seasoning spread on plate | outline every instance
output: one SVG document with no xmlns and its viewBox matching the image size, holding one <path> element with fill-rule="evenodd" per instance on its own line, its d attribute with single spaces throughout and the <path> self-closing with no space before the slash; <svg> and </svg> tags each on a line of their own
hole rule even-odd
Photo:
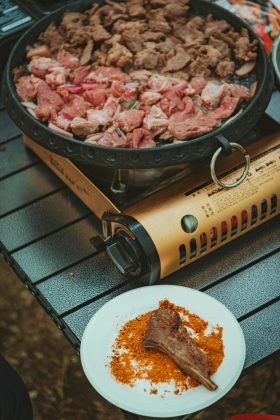
<svg viewBox="0 0 280 420">
<path fill-rule="evenodd" d="M 224 350 L 222 336 L 222 328 L 218 326 L 210 328 L 207 322 L 195 314 L 191 313 L 186 309 L 175 305 L 167 300 L 164 300 L 159 303 L 159 310 L 147 312 L 125 323 L 121 329 L 113 345 L 113 354 L 109 363 L 112 374 L 118 382 L 134 387 L 138 380 L 146 380 L 151 384 L 150 394 L 156 394 L 158 384 L 166 385 L 167 390 L 171 388 L 176 395 L 181 393 L 200 384 L 197 380 L 199 376 L 192 374 L 192 377 L 185 375 L 178 365 L 183 368 L 177 358 L 177 365 L 170 356 L 155 348 L 145 348 L 144 345 L 148 338 L 151 338 L 151 325 L 150 321 L 152 316 L 153 323 L 157 314 L 176 314 L 179 329 L 183 326 L 187 327 L 186 333 L 191 343 L 190 345 L 197 349 L 196 353 L 200 353 L 204 355 L 204 369 L 205 367 L 205 360 L 208 361 L 208 370 L 207 374 L 203 370 L 206 383 L 209 379 L 209 388 L 215 389 L 216 385 L 209 378 L 216 372 L 223 360 L 224 356 Z M 166 352 L 166 347 L 161 349 Z M 190 375 L 192 369 L 188 369 Z"/>
</svg>

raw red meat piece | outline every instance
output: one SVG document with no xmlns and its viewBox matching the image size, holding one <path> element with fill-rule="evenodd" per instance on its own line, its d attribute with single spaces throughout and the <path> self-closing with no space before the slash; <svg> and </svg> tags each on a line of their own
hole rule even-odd
<svg viewBox="0 0 280 420">
<path fill-rule="evenodd" d="M 90 66 L 82 66 L 77 68 L 76 68 L 73 73 L 73 84 L 81 84 L 85 78 L 89 73 L 90 69 Z"/>
<path fill-rule="evenodd" d="M 103 88 L 107 88 L 107 85 L 105 85 L 93 82 L 82 82 L 81 85 L 83 90 L 85 91 L 89 90 L 93 90 Z"/>
<path fill-rule="evenodd" d="M 51 122 L 55 123 L 55 125 L 64 130 L 69 130 L 70 128 L 71 122 L 73 118 L 71 116 L 64 112 L 60 111 L 58 115 L 56 116 L 55 117 L 54 121 Z"/>
<path fill-rule="evenodd" d="M 87 117 L 88 121 L 93 122 L 96 124 L 96 127 L 103 126 L 107 126 L 112 120 L 112 119 L 105 110 L 95 110 L 91 109 L 87 111 Z"/>
<path fill-rule="evenodd" d="M 185 108 L 183 112 L 186 114 L 188 114 L 194 111 L 194 103 L 192 99 L 189 97 L 187 96 L 183 98 L 183 101 L 185 105 Z"/>
<path fill-rule="evenodd" d="M 112 117 L 120 110 L 119 99 L 112 96 L 109 96 L 103 108 L 104 111 L 111 117 Z"/>
<path fill-rule="evenodd" d="M 234 84 L 227 84 L 226 89 L 232 97 L 236 97 L 236 98 L 248 100 L 249 99 L 252 97 L 250 90 L 246 87 L 242 85 Z"/>
<path fill-rule="evenodd" d="M 80 117 L 75 117 L 70 124 L 71 129 L 75 135 L 85 137 L 91 134 L 95 133 L 95 132 L 98 127 L 98 123 L 95 122 L 97 121 L 90 121 Z"/>
<path fill-rule="evenodd" d="M 54 67 L 58 66 L 58 64 L 56 60 L 50 58 L 44 57 L 38 57 L 40 58 L 35 58 L 30 62 L 28 66 L 28 70 L 37 77 L 44 78 L 49 71 Z"/>
<path fill-rule="evenodd" d="M 89 102 L 96 108 L 99 107 L 103 107 L 104 103 L 105 104 L 107 97 L 107 95 L 106 90 L 102 89 L 98 89 L 94 90 L 90 90 L 83 93 L 83 97 Z"/>
<path fill-rule="evenodd" d="M 114 120 L 114 123 L 120 128 L 126 132 L 129 132 L 140 126 L 142 124 L 144 116 L 144 111 L 140 110 L 129 110 L 118 113 L 118 114 Z"/>
<path fill-rule="evenodd" d="M 147 130 L 142 128 L 138 128 L 134 130 L 133 131 L 133 132 L 128 134 L 127 137 L 129 145 L 129 148 L 135 148 L 133 149 L 142 148 L 149 148 L 154 147 L 157 145 L 156 144 L 152 138 L 152 137 L 151 133 Z"/>
<path fill-rule="evenodd" d="M 82 118 L 86 113 L 87 108 L 88 110 L 89 105 L 81 96 L 77 95 L 72 95 L 70 101 L 63 106 L 61 112 L 65 112 L 66 113 L 73 118 L 77 116 L 81 116 Z"/>
<path fill-rule="evenodd" d="M 144 128 L 148 130 L 153 130 L 161 128 L 167 128 L 169 123 L 169 121 L 167 115 L 158 107 L 154 105 L 151 109 L 150 113 L 144 118 Z"/>
<path fill-rule="evenodd" d="M 57 55 L 57 60 L 59 64 L 60 65 L 64 67 L 71 68 L 77 68 L 79 65 L 79 59 L 68 52 L 66 51 L 60 51 Z"/>
<path fill-rule="evenodd" d="M 169 123 L 168 128 L 172 135 L 178 139 L 182 140 L 205 134 L 211 131 L 217 124 L 217 120 L 210 115 L 206 115 L 201 112 L 195 116 L 191 116 L 183 121 L 178 123 L 175 118 Z"/>
<path fill-rule="evenodd" d="M 166 97 L 162 99 L 161 99 L 160 103 L 160 107 L 165 114 L 169 117 L 176 112 L 177 108 L 175 103 L 171 101 L 169 101 Z"/>
<path fill-rule="evenodd" d="M 62 97 L 65 102 L 69 101 L 72 95 L 71 94 L 71 93 L 67 87 L 68 86 L 63 85 L 56 87 L 56 92 Z"/>
<path fill-rule="evenodd" d="M 150 89 L 156 92 L 162 92 L 173 87 L 173 85 L 171 81 L 166 77 L 161 75 L 155 74 L 153 74 L 150 78 L 148 82 L 148 85 Z"/>
<path fill-rule="evenodd" d="M 209 81 L 202 91 L 201 96 L 202 101 L 207 105 L 213 108 L 216 108 L 219 104 L 222 97 L 225 91 L 227 85 L 225 84 L 221 84 L 211 81 Z"/>
<path fill-rule="evenodd" d="M 183 82 L 175 83 L 175 84 L 172 89 L 178 96 L 191 95 L 194 93 L 194 90 L 188 82 L 184 81 Z"/>
<path fill-rule="evenodd" d="M 38 106 L 35 108 L 35 112 L 38 117 L 44 121 L 47 121 L 50 117 L 55 118 L 57 113 L 62 107 L 64 104 L 64 102 L 60 95 L 50 88 L 47 83 L 42 81 L 38 86 L 38 90 L 37 97 Z"/>
<path fill-rule="evenodd" d="M 162 97 L 162 96 L 160 93 L 151 91 L 147 91 L 141 94 L 140 100 L 146 104 L 151 105 L 153 105 L 157 103 Z"/>
<path fill-rule="evenodd" d="M 30 76 L 21 76 L 16 86 L 17 93 L 21 100 L 26 101 L 30 101 L 35 98 L 37 94 L 38 84 L 35 84 L 33 80 L 32 81 L 32 76 L 28 75 Z"/>
<path fill-rule="evenodd" d="M 121 82 L 117 81 L 113 81 L 111 88 L 111 91 L 113 95 L 120 98 L 124 100 L 133 100 L 137 99 L 138 91 L 137 87 L 131 87 L 127 86 Z"/>
<path fill-rule="evenodd" d="M 125 135 L 121 132 L 120 134 L 117 134 L 115 130 L 113 133 L 109 132 L 105 132 L 103 136 L 98 140 L 97 139 L 97 144 L 102 146 L 113 147 L 120 147 L 122 148 L 127 147 L 127 139 Z"/>
<path fill-rule="evenodd" d="M 164 97 L 165 97 L 173 104 L 174 104 L 177 109 L 181 111 L 184 110 L 185 106 L 180 96 L 182 96 L 182 92 L 178 95 L 177 91 L 175 89 L 171 89 L 164 93 Z"/>
<path fill-rule="evenodd" d="M 200 95 L 202 91 L 205 87 L 207 84 L 207 80 L 202 77 L 193 77 L 191 80 L 190 84 L 191 86 L 194 90 L 194 94 L 196 95 Z"/>
<path fill-rule="evenodd" d="M 89 73 L 85 79 L 86 83 L 88 81 L 94 81 L 100 83 L 106 83 L 110 84 L 112 80 L 113 81 L 117 81 L 124 82 L 128 80 L 130 80 L 129 79 L 128 75 L 123 72 L 120 68 L 110 67 L 103 67 L 101 66 L 96 70 Z"/>
<path fill-rule="evenodd" d="M 239 101 L 239 97 L 231 97 L 227 95 L 222 98 L 222 99 L 220 104 L 218 108 L 208 114 L 210 116 L 218 120 L 224 119 L 229 117 L 235 110 L 237 106 Z"/>
<path fill-rule="evenodd" d="M 66 80 L 65 70 L 61 67 L 60 69 L 54 70 L 47 74 L 46 75 L 45 79 L 47 83 L 53 87 L 65 84 Z"/>
</svg>

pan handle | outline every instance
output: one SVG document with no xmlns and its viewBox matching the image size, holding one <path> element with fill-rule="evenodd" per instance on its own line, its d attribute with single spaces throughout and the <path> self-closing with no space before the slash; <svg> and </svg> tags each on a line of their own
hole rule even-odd
<svg viewBox="0 0 280 420">
<path fill-rule="evenodd" d="M 236 181 L 230 184 L 225 183 L 218 178 L 215 170 L 216 162 L 223 150 L 220 146 L 216 151 L 212 157 L 210 165 L 210 168 L 211 176 L 214 182 L 215 183 L 219 186 L 225 188 L 233 188 L 241 184 L 247 176 L 249 172 L 250 164 L 250 156 L 246 151 L 240 144 L 236 143 L 229 143 L 230 146 L 232 151 L 236 150 L 240 152 L 244 155 L 245 159 L 245 167 L 243 173 L 240 178 Z"/>
</svg>

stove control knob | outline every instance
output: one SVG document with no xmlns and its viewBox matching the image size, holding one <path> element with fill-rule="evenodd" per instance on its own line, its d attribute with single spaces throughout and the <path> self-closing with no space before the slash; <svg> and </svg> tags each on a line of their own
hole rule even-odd
<svg viewBox="0 0 280 420">
<path fill-rule="evenodd" d="M 122 232 L 117 232 L 106 247 L 107 253 L 122 274 L 129 274 L 133 276 L 140 275 L 142 268 L 142 264 L 138 257 L 135 249 L 136 245 L 134 240 L 127 235 L 124 231 L 120 231 Z"/>
</svg>

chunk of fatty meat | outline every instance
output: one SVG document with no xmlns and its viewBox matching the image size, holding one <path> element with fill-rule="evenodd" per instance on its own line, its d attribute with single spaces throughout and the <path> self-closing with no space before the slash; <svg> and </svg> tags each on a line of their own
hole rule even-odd
<svg viewBox="0 0 280 420">
<path fill-rule="evenodd" d="M 119 134 L 115 131 L 113 132 L 105 132 L 99 140 L 97 140 L 97 144 L 103 146 L 112 147 L 123 148 L 127 147 L 127 140 L 126 136 L 122 132 Z"/>
<path fill-rule="evenodd" d="M 33 80 L 32 81 L 32 76 L 23 76 L 21 77 L 20 77 L 16 85 L 16 87 L 17 93 L 21 100 L 26 101 L 30 101 L 35 98 L 37 94 L 38 84 L 35 84 Z"/>
<path fill-rule="evenodd" d="M 129 132 L 135 129 L 136 128 L 140 127 L 143 121 L 144 115 L 145 114 L 143 110 L 129 110 L 118 113 L 114 120 L 115 125 L 116 125 L 124 131 Z"/>
<path fill-rule="evenodd" d="M 144 102 L 145 104 L 152 105 L 156 104 L 162 97 L 162 96 L 160 93 L 151 91 L 147 91 L 143 93 L 142 94 L 140 98 L 141 102 Z"/>
<path fill-rule="evenodd" d="M 73 84 L 81 84 L 86 77 L 89 73 L 90 69 L 90 66 L 82 66 L 77 68 L 76 68 L 73 73 Z"/>
<path fill-rule="evenodd" d="M 222 99 L 220 104 L 218 108 L 208 114 L 209 115 L 213 118 L 217 119 L 218 120 L 225 119 L 232 115 L 236 108 L 239 102 L 239 98 L 237 97 L 231 97 L 227 95 L 225 95 Z"/>
<path fill-rule="evenodd" d="M 71 121 L 70 126 L 72 131 L 75 135 L 85 137 L 94 133 L 97 129 L 99 125 L 95 120 L 91 121 L 84 118 L 78 117 L 76 117 Z"/>
<path fill-rule="evenodd" d="M 38 86 L 37 99 L 38 106 L 35 108 L 35 112 L 38 117 L 44 121 L 47 121 L 50 117 L 55 118 L 57 112 L 61 109 L 64 104 L 64 102 L 60 95 L 53 90 L 51 88 L 48 84 L 42 81 Z"/>
<path fill-rule="evenodd" d="M 49 71 L 54 67 L 58 66 L 58 64 L 56 60 L 46 57 L 37 57 L 32 59 L 32 60 L 28 65 L 28 70 L 37 77 L 44 78 Z"/>
<path fill-rule="evenodd" d="M 200 95 L 203 90 L 207 84 L 207 80 L 205 78 L 201 77 L 193 77 L 190 82 L 191 87 L 194 89 L 194 94 L 196 95 Z"/>
<path fill-rule="evenodd" d="M 220 84 L 213 81 L 209 81 L 206 85 L 202 91 L 201 96 L 202 101 L 207 105 L 213 108 L 216 108 L 219 104 L 223 95 L 227 85 L 225 84 Z"/>
<path fill-rule="evenodd" d="M 168 128 L 169 130 L 176 139 L 182 140 L 205 134 L 209 132 L 217 125 L 218 121 L 210 115 L 211 113 L 207 115 L 200 112 L 194 116 L 190 116 L 183 121 L 178 122 L 175 118 L 171 119 Z"/>
<path fill-rule="evenodd" d="M 162 128 L 167 128 L 168 124 L 169 124 L 169 120 L 166 114 L 159 107 L 154 105 L 153 107 L 152 105 L 150 112 L 144 119 L 144 128 L 148 130 L 152 130 Z"/>
<path fill-rule="evenodd" d="M 129 148 L 136 148 L 134 149 L 141 148 L 151 148 L 156 146 L 156 144 L 152 138 L 151 132 L 147 130 L 142 128 L 136 128 L 132 133 L 128 133 L 127 137 L 129 146 Z"/>
<path fill-rule="evenodd" d="M 133 100 L 137 99 L 137 96 L 138 92 L 137 87 L 123 84 L 123 83 L 118 81 L 114 81 L 111 87 L 111 91 L 114 96 L 124 100 Z"/>
<path fill-rule="evenodd" d="M 218 387 L 210 378 L 209 373 L 208 358 L 207 354 L 198 347 L 195 342 L 193 342 L 183 324 L 179 315 L 176 311 L 168 309 L 161 308 L 152 312 L 148 327 L 143 339 L 143 345 L 147 348 L 155 348 L 167 354 L 178 366 L 184 374 L 193 378 L 208 389 L 212 391 L 216 390 Z"/>
<path fill-rule="evenodd" d="M 60 65 L 64 67 L 71 68 L 77 68 L 79 65 L 79 59 L 66 51 L 60 51 L 57 55 L 57 60 L 59 64 Z"/>
<path fill-rule="evenodd" d="M 48 84 L 53 87 L 65 84 L 66 80 L 66 76 L 65 71 L 63 67 L 62 67 L 58 69 L 56 68 L 52 69 L 52 71 L 46 75 L 45 79 Z"/>
<path fill-rule="evenodd" d="M 226 89 L 232 97 L 236 97 L 236 98 L 248 100 L 252 98 L 253 97 L 251 89 L 247 88 L 246 86 L 235 84 L 227 84 Z"/>
<path fill-rule="evenodd" d="M 89 102 L 96 108 L 101 107 L 105 104 L 107 97 L 107 95 L 106 90 L 102 89 L 98 89 L 94 90 L 90 90 L 83 93 L 83 97 Z"/>
</svg>

